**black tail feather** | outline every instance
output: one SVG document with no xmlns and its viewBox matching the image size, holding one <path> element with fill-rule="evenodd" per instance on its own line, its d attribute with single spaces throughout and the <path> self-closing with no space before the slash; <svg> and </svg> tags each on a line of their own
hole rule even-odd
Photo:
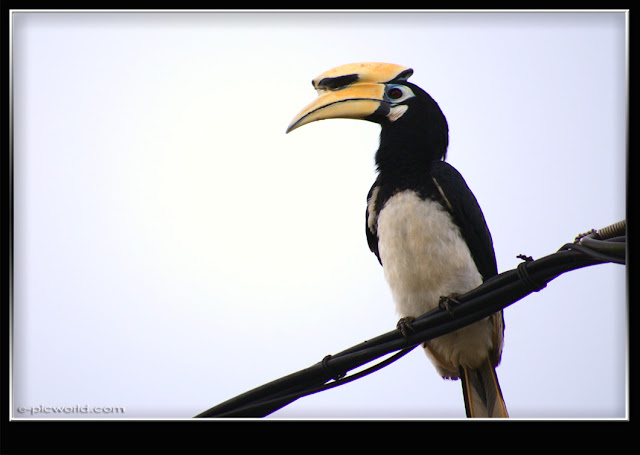
<svg viewBox="0 0 640 455">
<path fill-rule="evenodd" d="M 460 366 L 460 377 L 462 384 L 465 406 L 467 417 L 509 417 L 495 370 L 495 369 L 488 358 L 486 362 L 482 367 L 475 369 L 471 369 Z"/>
</svg>

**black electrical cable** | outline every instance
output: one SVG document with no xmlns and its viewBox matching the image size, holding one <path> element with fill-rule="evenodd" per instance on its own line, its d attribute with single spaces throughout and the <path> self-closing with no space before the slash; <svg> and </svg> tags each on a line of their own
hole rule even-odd
<svg viewBox="0 0 640 455">
<path fill-rule="evenodd" d="M 195 418 L 214 417 L 263 417 L 304 396 L 341 385 L 362 377 L 387 365 L 400 358 L 425 341 L 450 332 L 482 319 L 545 287 L 547 283 L 563 273 L 592 265 L 610 262 L 626 264 L 626 235 L 626 224 L 622 222 L 599 231 L 582 235 L 576 242 L 564 245 L 555 253 L 536 260 L 528 258 L 515 269 L 497 275 L 471 291 L 456 297 L 454 302 L 435 309 L 412 321 L 410 332 L 403 334 L 398 330 L 391 331 L 359 344 L 332 356 L 327 356 L 315 365 L 246 392 L 198 414 Z M 347 372 L 394 352 L 395 353 L 383 361 L 357 373 L 347 376 Z M 606 232 L 608 234 L 600 236 L 597 232 Z"/>
<path fill-rule="evenodd" d="M 208 415 L 215 407 L 195 417 L 262 417 L 271 413 L 285 406 L 302 397 L 317 393 L 332 388 L 346 384 L 376 371 L 392 363 L 412 351 L 416 346 L 413 347 L 402 350 L 382 361 L 362 371 L 346 377 L 330 382 L 303 390 L 298 392 L 294 392 L 284 395 L 269 396 L 250 404 L 226 411 L 217 410 L 223 414 L 217 415 Z"/>
</svg>

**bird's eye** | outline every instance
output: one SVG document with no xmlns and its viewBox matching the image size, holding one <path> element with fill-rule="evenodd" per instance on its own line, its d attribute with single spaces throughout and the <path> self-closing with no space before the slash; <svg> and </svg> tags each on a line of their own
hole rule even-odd
<svg viewBox="0 0 640 455">
<path fill-rule="evenodd" d="M 387 95 L 390 99 L 396 100 L 402 97 L 403 96 L 403 92 L 400 88 L 396 87 L 393 87 L 388 90 Z"/>
<path fill-rule="evenodd" d="M 393 84 L 389 84 L 386 88 L 385 96 L 388 102 L 392 104 L 398 104 L 402 103 L 406 100 L 415 96 L 411 88 L 405 85 Z"/>
</svg>

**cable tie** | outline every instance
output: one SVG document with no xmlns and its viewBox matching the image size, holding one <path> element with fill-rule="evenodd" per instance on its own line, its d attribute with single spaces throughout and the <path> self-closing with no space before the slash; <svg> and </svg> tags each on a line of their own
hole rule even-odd
<svg viewBox="0 0 640 455">
<path fill-rule="evenodd" d="M 527 262 L 533 261 L 532 257 L 528 257 L 523 255 L 519 255 L 518 258 L 524 259 L 524 262 L 519 263 L 517 267 L 517 274 L 520 280 L 525 284 L 529 291 L 533 292 L 537 292 L 546 287 L 546 283 L 541 284 L 534 280 L 529 273 L 526 266 Z"/>
<path fill-rule="evenodd" d="M 321 365 L 326 377 L 327 377 L 336 381 L 344 377 L 345 373 L 341 372 L 337 372 L 332 368 L 330 367 L 328 363 L 332 356 L 333 355 L 326 355 L 322 360 Z"/>
</svg>

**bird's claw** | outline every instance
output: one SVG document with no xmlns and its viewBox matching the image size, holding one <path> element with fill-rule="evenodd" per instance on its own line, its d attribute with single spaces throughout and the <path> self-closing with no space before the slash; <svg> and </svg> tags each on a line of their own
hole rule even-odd
<svg viewBox="0 0 640 455">
<path fill-rule="evenodd" d="M 410 334 L 415 332 L 412 324 L 415 319 L 415 317 L 408 316 L 410 317 L 404 317 L 399 320 L 397 324 L 397 328 L 406 339 Z"/>
<path fill-rule="evenodd" d="M 441 296 L 439 300 L 439 308 L 442 310 L 446 310 L 453 317 L 453 307 L 461 303 L 456 299 L 461 295 L 457 293 L 453 293 L 446 296 Z"/>
</svg>

